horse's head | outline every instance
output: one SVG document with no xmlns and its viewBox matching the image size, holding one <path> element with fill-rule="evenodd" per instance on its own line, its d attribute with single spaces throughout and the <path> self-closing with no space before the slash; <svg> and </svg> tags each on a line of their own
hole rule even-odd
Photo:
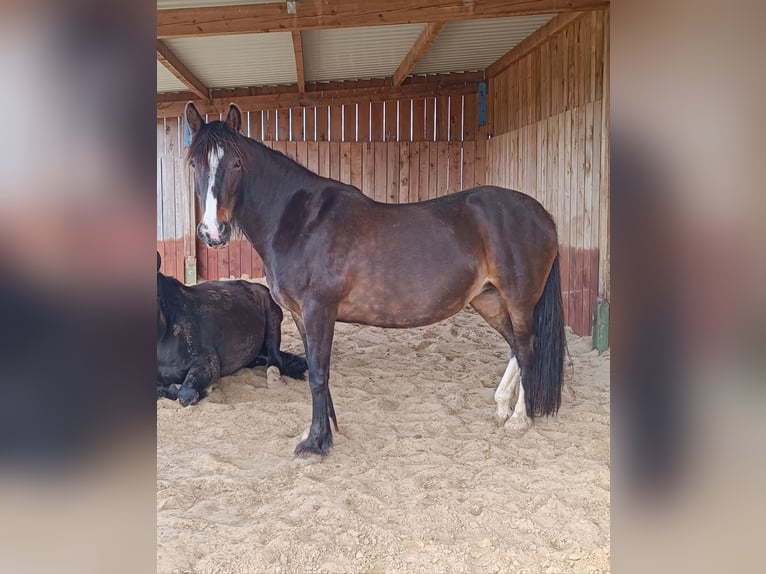
<svg viewBox="0 0 766 574">
<path fill-rule="evenodd" d="M 194 174 L 194 186 L 203 213 L 202 220 L 197 228 L 197 236 L 210 247 L 224 247 L 231 239 L 233 213 L 241 194 L 242 174 L 242 137 L 239 133 L 241 125 L 241 112 L 235 105 L 231 105 L 225 122 L 217 121 L 206 123 L 192 102 L 186 105 L 185 116 L 192 133 L 192 141 L 189 149 L 188 160 Z"/>
</svg>

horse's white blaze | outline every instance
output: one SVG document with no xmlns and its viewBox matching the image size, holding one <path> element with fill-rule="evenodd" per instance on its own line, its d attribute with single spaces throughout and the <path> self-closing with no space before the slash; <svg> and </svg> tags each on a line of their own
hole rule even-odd
<svg viewBox="0 0 766 574">
<path fill-rule="evenodd" d="M 213 190 L 217 171 L 220 160 L 225 152 L 221 146 L 217 146 L 210 153 L 208 159 L 209 167 L 208 180 L 208 184 L 205 203 L 205 209 L 202 220 L 207 227 L 211 239 L 215 240 L 219 239 L 217 215 L 217 201 L 214 195 Z"/>
<path fill-rule="evenodd" d="M 519 380 L 519 371 L 518 362 L 515 356 L 512 356 L 497 388 L 494 395 L 497 407 L 497 419 L 501 425 L 510 415 L 510 403 L 517 384 Z"/>
</svg>

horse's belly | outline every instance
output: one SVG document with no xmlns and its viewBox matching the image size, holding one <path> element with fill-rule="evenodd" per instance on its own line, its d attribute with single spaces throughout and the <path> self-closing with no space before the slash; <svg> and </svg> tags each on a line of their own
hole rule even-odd
<svg viewBox="0 0 766 574">
<path fill-rule="evenodd" d="M 358 323 L 381 327 L 402 328 L 418 327 L 435 323 L 448 318 L 458 312 L 480 292 L 485 282 L 483 278 L 474 277 L 469 280 L 464 279 L 441 283 L 433 280 L 420 280 L 410 278 L 398 281 L 379 282 L 353 289 L 347 298 L 340 303 L 337 316 L 338 321 Z"/>
</svg>

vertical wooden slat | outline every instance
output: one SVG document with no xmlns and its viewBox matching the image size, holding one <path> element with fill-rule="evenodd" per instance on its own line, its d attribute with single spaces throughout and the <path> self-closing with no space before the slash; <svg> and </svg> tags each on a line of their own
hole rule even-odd
<svg viewBox="0 0 766 574">
<path fill-rule="evenodd" d="M 343 124 L 343 142 L 351 142 L 356 141 L 356 132 L 357 116 L 356 112 L 357 108 L 356 104 L 345 104 L 343 107 L 343 115 L 344 119 Z"/>
<path fill-rule="evenodd" d="M 450 95 L 449 114 L 449 141 L 462 141 L 463 139 L 462 112 L 463 104 L 463 95 Z"/>
<path fill-rule="evenodd" d="M 412 116 L 412 132 L 413 136 L 412 141 L 424 141 L 425 137 L 425 99 L 421 98 L 413 99 Z"/>
<path fill-rule="evenodd" d="M 438 166 L 439 162 L 438 147 L 438 142 L 429 142 L 428 148 L 429 152 L 428 156 L 429 162 L 429 178 L 428 197 L 430 200 L 439 196 L 439 187 Z"/>
<path fill-rule="evenodd" d="M 464 141 L 462 148 L 463 152 L 462 163 L 462 189 L 469 189 L 476 186 L 475 179 L 476 157 L 475 158 L 477 142 L 473 141 Z"/>
<path fill-rule="evenodd" d="M 436 137 L 436 121 L 435 117 L 436 99 L 432 97 L 424 99 L 425 112 L 424 116 L 425 120 L 425 124 L 424 141 L 435 141 Z"/>
<path fill-rule="evenodd" d="M 340 144 L 340 169 L 339 180 L 347 184 L 351 184 L 351 153 L 352 141 L 346 141 Z"/>
<path fill-rule="evenodd" d="M 304 108 L 305 128 L 304 137 L 305 135 L 305 141 L 316 141 L 316 108 L 312 106 Z"/>
<path fill-rule="evenodd" d="M 177 274 L 177 256 L 175 244 L 177 239 L 175 209 L 175 177 L 174 160 L 176 143 L 174 138 L 175 132 L 173 126 L 177 125 L 178 118 L 166 118 L 163 130 L 162 184 L 163 192 L 163 237 L 166 245 L 165 256 L 162 267 L 167 275 L 179 278 Z"/>
<path fill-rule="evenodd" d="M 328 139 L 334 142 L 338 142 L 342 141 L 343 135 L 343 110 L 342 105 L 337 105 L 333 106 L 330 106 L 330 133 Z"/>
<path fill-rule="evenodd" d="M 398 108 L 398 140 L 406 142 L 412 141 L 412 100 L 407 99 L 405 100 L 400 100 Z"/>
<path fill-rule="evenodd" d="M 293 141 L 285 141 L 284 144 L 284 150 L 283 152 L 286 156 L 295 161 L 297 158 L 297 142 Z"/>
<path fill-rule="evenodd" d="M 383 141 L 384 135 L 383 112 L 384 102 L 371 102 L 371 126 L 370 141 L 376 142 Z"/>
<path fill-rule="evenodd" d="M 387 203 L 387 143 L 376 141 L 374 144 L 375 161 L 374 182 L 374 187 L 373 191 L 375 200 L 383 203 Z"/>
<path fill-rule="evenodd" d="M 335 180 L 340 180 L 340 165 L 341 161 L 340 146 L 341 142 L 337 141 L 333 141 L 328 144 L 329 146 L 329 177 Z M 342 136 L 342 132 L 338 132 L 338 136 Z"/>
<path fill-rule="evenodd" d="M 601 113 L 601 147 L 599 201 L 599 294 L 606 299 L 610 300 L 610 242 L 609 238 L 610 228 L 610 187 L 609 183 L 610 173 L 610 157 L 609 140 L 610 118 L 610 38 L 609 34 L 610 22 L 610 16 L 609 11 L 604 11 L 603 17 L 603 64 L 602 91 L 603 95 Z"/>
<path fill-rule="evenodd" d="M 567 259 L 566 278 L 562 277 L 562 282 L 565 287 L 566 301 L 565 305 L 567 322 L 571 327 L 574 316 L 572 291 L 573 287 L 571 281 L 571 263 L 569 256 L 572 251 L 573 245 L 570 235 L 570 225 L 572 213 L 571 207 L 572 193 L 572 157 L 571 153 L 572 131 L 572 113 L 570 109 L 563 114 L 564 126 L 564 137 L 563 156 L 564 174 L 562 222 L 562 242 L 566 247 Z"/>
<path fill-rule="evenodd" d="M 362 161 L 363 149 L 366 143 L 360 141 L 351 144 L 351 168 L 350 181 L 353 186 L 361 190 L 363 185 L 362 180 Z"/>
<path fill-rule="evenodd" d="M 408 161 L 409 165 L 409 189 L 408 202 L 412 203 L 419 200 L 420 184 L 420 154 L 421 142 L 417 141 L 413 141 L 409 147 L 409 157 Z"/>
<path fill-rule="evenodd" d="M 250 138 L 260 141 L 263 139 L 262 130 L 263 121 L 262 118 L 262 112 L 263 111 L 259 110 L 248 112 L 249 121 L 248 130 L 248 134 Z"/>
<path fill-rule="evenodd" d="M 586 255 L 583 267 L 583 322 L 587 333 L 591 332 L 588 327 L 592 324 L 592 307 L 598 285 L 591 284 L 591 253 L 595 248 L 592 242 L 592 232 L 595 222 L 593 216 L 593 175 L 592 166 L 593 162 L 594 128 L 594 116 L 593 103 L 589 102 L 584 106 L 585 110 L 585 138 L 583 144 L 584 159 L 583 166 L 583 247 Z"/>
<path fill-rule="evenodd" d="M 387 188 L 386 199 L 387 203 L 397 203 L 399 198 L 399 145 L 397 141 L 386 142 L 387 154 L 387 165 L 386 184 Z"/>
<path fill-rule="evenodd" d="M 463 106 L 464 111 L 463 120 L 463 141 L 475 141 L 478 121 L 478 95 L 475 93 L 464 95 Z"/>
<path fill-rule="evenodd" d="M 263 110 L 263 118 L 264 134 L 263 141 L 274 141 L 276 138 L 276 133 L 277 129 L 276 125 L 277 111 L 275 110 Z"/>
<path fill-rule="evenodd" d="M 397 141 L 398 112 L 397 107 L 397 101 L 395 100 L 385 101 L 384 121 L 385 125 L 384 136 L 383 135 L 385 141 Z"/>
<path fill-rule="evenodd" d="M 399 167 L 398 190 L 399 195 L 397 201 L 399 203 L 405 203 L 409 202 L 410 188 L 410 142 L 407 141 L 403 141 L 398 143 L 399 151 Z"/>
<path fill-rule="evenodd" d="M 447 189 L 447 193 L 451 194 L 460 191 L 462 187 L 461 175 L 462 169 L 462 161 L 461 154 L 462 142 L 456 141 L 448 142 L 449 170 Z"/>
<path fill-rule="evenodd" d="M 314 173 L 319 174 L 319 148 L 320 142 L 309 141 L 311 142 L 307 142 L 307 168 Z"/>
<path fill-rule="evenodd" d="M 476 149 L 476 159 L 475 163 L 474 180 L 475 185 L 484 185 L 486 182 L 486 176 L 487 138 L 487 126 L 479 126 L 477 130 Z"/>
<path fill-rule="evenodd" d="M 365 142 L 362 148 L 362 191 L 370 198 L 375 199 L 375 147 L 376 143 L 370 142 Z"/>
<path fill-rule="evenodd" d="M 367 142 L 371 141 L 370 132 L 370 102 L 363 102 L 358 104 L 357 115 L 358 137 L 358 142 Z"/>
<path fill-rule="evenodd" d="M 437 141 L 447 141 L 449 136 L 449 96 L 444 95 L 436 97 L 436 137 Z"/>
<path fill-rule="evenodd" d="M 326 143 L 318 142 L 319 159 L 318 170 L 319 175 L 326 177 L 330 177 L 330 143 L 324 142 Z"/>
<path fill-rule="evenodd" d="M 449 152 L 448 143 L 445 141 L 439 141 L 437 145 L 438 152 L 437 175 L 437 185 L 436 196 L 439 197 L 446 195 L 448 192 L 449 166 Z"/>
<path fill-rule="evenodd" d="M 283 110 L 277 110 L 277 141 L 286 141 L 290 139 L 290 110 L 285 109 Z"/>
<path fill-rule="evenodd" d="M 317 106 L 315 115 L 316 141 L 321 142 L 328 141 L 329 137 L 328 108 L 327 106 Z"/>
<path fill-rule="evenodd" d="M 301 107 L 290 109 L 291 135 L 290 139 L 293 141 L 305 141 L 304 126 L 304 109 Z"/>
<path fill-rule="evenodd" d="M 424 201 L 429 199 L 430 191 L 430 175 L 431 171 L 430 162 L 430 142 L 421 142 L 419 145 L 419 174 L 418 201 Z"/>
<path fill-rule="evenodd" d="M 307 142 L 303 141 L 301 142 L 296 142 L 296 161 L 304 167 L 308 167 L 308 146 Z"/>
</svg>

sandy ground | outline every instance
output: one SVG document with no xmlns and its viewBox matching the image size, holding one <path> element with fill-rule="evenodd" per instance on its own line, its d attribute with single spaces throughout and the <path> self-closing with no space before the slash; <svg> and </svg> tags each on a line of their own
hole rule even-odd
<svg viewBox="0 0 766 574">
<path fill-rule="evenodd" d="M 169 400 L 158 401 L 157 453 L 158 569 L 159 573 L 418 572 L 606 572 L 609 568 L 610 463 L 609 458 L 609 357 L 590 350 L 590 339 L 569 335 L 572 362 L 559 416 L 540 420 L 523 434 L 496 426 L 493 393 L 507 363 L 508 350 L 503 340 L 475 313 L 465 310 L 446 322 L 418 329 L 392 330 L 337 324 L 330 382 L 340 427 L 331 454 L 321 462 L 306 465 L 294 461 L 292 451 L 311 419 L 311 401 L 307 383 L 286 379 L 284 386 L 268 388 L 263 367 L 221 380 L 207 400 L 185 410 Z M 283 324 L 283 350 L 303 352 L 294 324 L 287 317 Z"/>
</svg>

